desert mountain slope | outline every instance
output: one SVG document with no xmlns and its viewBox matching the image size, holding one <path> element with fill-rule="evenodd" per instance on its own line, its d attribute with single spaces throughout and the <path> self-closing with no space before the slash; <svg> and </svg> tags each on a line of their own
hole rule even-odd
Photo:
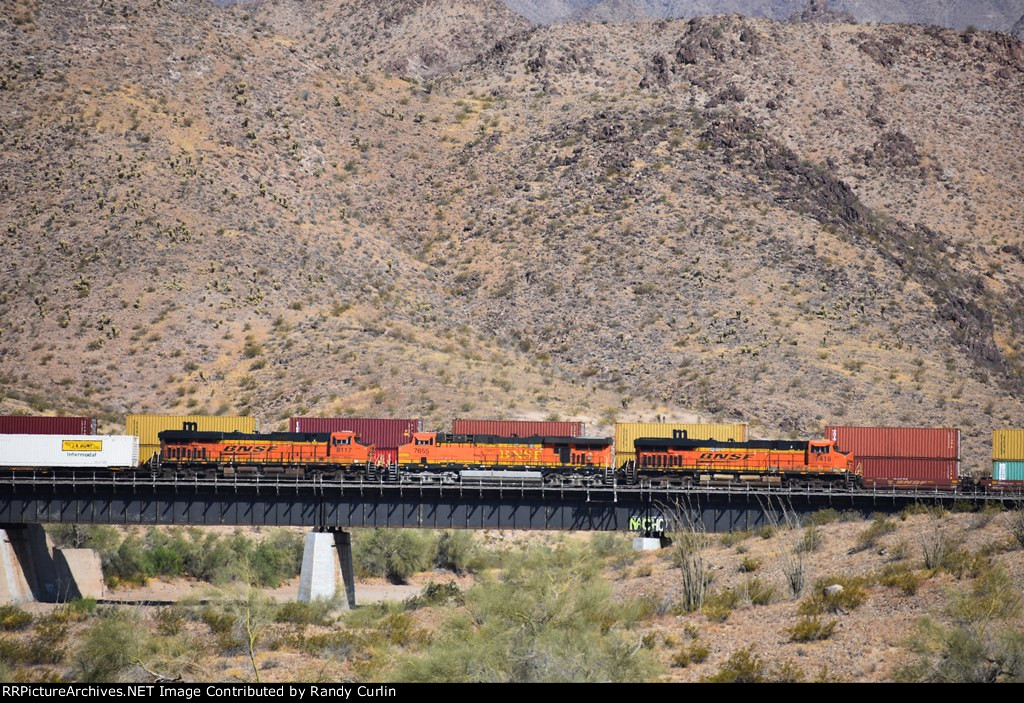
<svg viewBox="0 0 1024 703">
<path fill-rule="evenodd" d="M 585 20 L 593 21 L 622 22 L 649 19 L 687 18 L 732 13 L 753 17 L 786 20 L 801 12 L 808 4 L 808 0 L 555 0 L 551 2 L 540 0 L 503 0 L 508 7 L 532 21 L 544 24 Z M 849 13 L 859 22 L 909 23 L 937 25 L 961 30 L 970 27 L 1007 32 L 1024 11 L 1024 0 L 821 0 L 833 11 Z"/>
<path fill-rule="evenodd" d="M 793 23 L 731 17 L 622 24 L 566 24 L 535 28 L 489 2 L 276 2 L 222 8 L 182 1 L 111 8 L 96 2 L 6 5 L 2 17 L 0 144 L 3 248 L 0 257 L 0 371 L 8 406 L 74 410 L 255 412 L 269 427 L 293 412 L 417 414 L 438 425 L 454 415 L 581 416 L 595 429 L 617 418 L 693 415 L 749 421 L 760 435 L 816 433 L 824 422 L 947 424 L 964 428 L 969 466 L 982 469 L 991 427 L 1020 422 L 1024 220 L 1024 59 L 1021 44 L 1004 35 L 920 27 Z"/>
</svg>

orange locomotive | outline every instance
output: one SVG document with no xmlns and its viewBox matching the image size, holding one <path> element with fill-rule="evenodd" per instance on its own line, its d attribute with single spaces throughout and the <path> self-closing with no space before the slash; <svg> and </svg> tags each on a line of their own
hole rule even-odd
<svg viewBox="0 0 1024 703">
<path fill-rule="evenodd" d="M 838 452 L 832 440 L 789 441 L 763 440 L 740 442 L 689 439 L 677 436 L 663 439 L 645 438 L 635 440 L 636 457 L 635 466 L 626 467 L 627 474 L 674 478 L 684 485 L 695 482 L 710 483 L 746 482 L 776 484 L 840 484 L 850 486 L 859 485 L 860 477 L 855 470 L 853 454 Z"/>
<path fill-rule="evenodd" d="M 405 471 L 456 471 L 466 468 L 479 468 L 495 470 L 538 470 L 545 473 L 597 474 L 610 472 L 613 467 L 611 438 L 553 437 L 503 437 L 491 435 L 459 435 L 431 432 L 413 433 L 410 442 L 398 448 L 398 465 Z"/>
<path fill-rule="evenodd" d="M 306 471 L 323 472 L 367 467 L 373 458 L 374 445 L 360 443 L 357 433 L 346 431 L 320 434 L 306 433 L 284 433 L 252 434 L 196 431 L 186 423 L 184 429 L 159 432 L 161 450 L 157 456 L 158 468 L 192 473 L 197 471 L 222 469 L 225 475 L 240 473 L 279 474 L 302 476 Z"/>
</svg>

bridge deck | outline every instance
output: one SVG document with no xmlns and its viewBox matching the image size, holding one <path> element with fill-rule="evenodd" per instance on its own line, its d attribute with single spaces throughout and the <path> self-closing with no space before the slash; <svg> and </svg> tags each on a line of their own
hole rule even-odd
<svg viewBox="0 0 1024 703">
<path fill-rule="evenodd" d="M 638 530 L 698 525 L 710 531 L 749 529 L 829 507 L 863 511 L 894 511 L 916 502 L 949 504 L 955 501 L 1014 503 L 1024 502 L 1020 494 L 992 494 L 943 491 L 800 489 L 755 486 L 672 488 L 634 486 L 553 487 L 514 481 L 481 484 L 345 481 L 277 478 L 143 479 L 133 474 L 65 475 L 18 472 L 0 480 L 0 524 L 55 523 L 59 522 L 134 525 L 208 525 L 338 527 L 405 527 L 428 528 L 582 530 Z"/>
</svg>

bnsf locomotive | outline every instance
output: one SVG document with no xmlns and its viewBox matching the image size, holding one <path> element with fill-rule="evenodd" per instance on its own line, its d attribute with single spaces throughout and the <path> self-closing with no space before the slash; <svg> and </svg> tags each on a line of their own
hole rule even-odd
<svg viewBox="0 0 1024 703">
<path fill-rule="evenodd" d="M 187 422 L 182 430 L 163 431 L 159 433 L 161 448 L 150 464 L 154 470 L 164 473 L 215 475 L 220 471 L 229 476 L 246 474 L 300 476 L 311 474 L 334 473 L 360 469 L 371 463 L 374 457 L 374 445 L 360 443 L 355 432 L 347 431 L 320 434 L 306 433 L 281 433 L 254 434 L 198 431 Z"/>
<path fill-rule="evenodd" d="M 337 477 L 378 476 L 386 480 L 410 477 L 459 480 L 471 476 L 503 476 L 573 484 L 647 481 L 672 485 L 751 483 L 774 485 L 859 485 L 852 455 L 838 452 L 829 440 L 724 442 L 684 438 L 635 440 L 636 460 L 615 466 L 612 438 L 548 437 L 505 437 L 490 435 L 460 435 L 432 432 L 413 433 L 406 444 L 399 447 L 396 461 L 381 461 L 371 444 L 362 444 L 355 433 L 310 434 L 292 433 L 255 434 L 200 432 L 186 426 L 183 430 L 160 432 L 161 450 L 150 467 L 162 473 L 216 475 L 280 475 L 300 477 L 311 473 Z"/>
<path fill-rule="evenodd" d="M 832 440 L 788 441 L 760 440 L 739 442 L 687 439 L 678 433 L 672 438 L 643 438 L 635 440 L 636 467 L 626 467 L 627 476 L 631 471 L 641 476 L 666 479 L 681 485 L 732 483 L 736 482 L 775 485 L 805 485 L 812 486 L 839 485 L 851 487 L 860 485 L 860 477 L 856 471 L 853 454 L 838 451 Z"/>
</svg>

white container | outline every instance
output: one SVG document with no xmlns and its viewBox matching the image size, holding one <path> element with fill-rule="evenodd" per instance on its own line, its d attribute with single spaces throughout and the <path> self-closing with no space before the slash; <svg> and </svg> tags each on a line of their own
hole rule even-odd
<svg viewBox="0 0 1024 703">
<path fill-rule="evenodd" d="M 139 452 L 139 438 L 134 436 L 85 435 L 0 435 L 0 468 L 56 468 L 79 469 L 133 469 L 138 466 Z"/>
</svg>

